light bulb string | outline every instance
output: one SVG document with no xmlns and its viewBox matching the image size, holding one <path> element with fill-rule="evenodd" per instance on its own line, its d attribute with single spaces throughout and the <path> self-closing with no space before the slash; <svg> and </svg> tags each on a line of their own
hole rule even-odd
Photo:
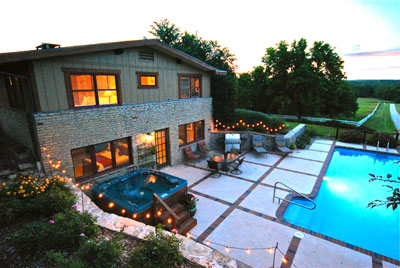
<svg viewBox="0 0 400 268">
<path fill-rule="evenodd" d="M 263 250 L 271 250 L 273 249 L 280 253 L 287 262 L 292 264 L 294 267 L 298 268 L 294 263 L 290 261 L 285 257 L 285 253 L 280 250 L 279 247 L 276 246 L 266 247 L 245 248 L 241 247 L 231 246 L 218 243 L 207 240 L 206 239 L 206 244 L 211 244 L 219 246 L 226 248 L 240 250 L 247 251 L 247 253 L 250 249 L 250 251 Z M 190 237 L 195 237 L 193 238 L 200 237 L 189 233 L 190 235 Z"/>
</svg>

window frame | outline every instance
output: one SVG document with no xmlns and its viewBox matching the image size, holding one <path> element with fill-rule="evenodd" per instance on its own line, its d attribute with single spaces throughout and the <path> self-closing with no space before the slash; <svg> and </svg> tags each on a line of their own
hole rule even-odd
<svg viewBox="0 0 400 268">
<path fill-rule="evenodd" d="M 69 109 L 80 109 L 97 108 L 115 106 L 121 105 L 123 103 L 122 100 L 121 77 L 120 79 L 121 71 L 119 70 L 91 69 L 75 68 L 64 68 L 63 66 L 62 70 L 64 73 L 67 95 Z M 72 84 L 71 79 L 71 75 L 91 75 L 93 79 L 93 83 L 95 95 L 96 105 L 82 106 L 75 106 L 74 102 Z M 100 105 L 99 102 L 99 96 L 98 92 L 103 90 L 98 90 L 97 88 L 96 75 L 111 75 L 115 76 L 116 84 L 117 102 L 116 104 Z"/>
<path fill-rule="evenodd" d="M 4 78 L 5 87 L 7 94 L 9 102 L 9 106 L 16 109 L 25 110 L 25 105 L 22 93 L 21 82 L 19 77 L 10 75 L 5 75 Z M 11 86 L 10 84 L 10 80 L 12 84 Z"/>
<path fill-rule="evenodd" d="M 132 145 L 132 141 L 131 137 L 126 137 L 113 140 L 89 145 L 71 149 L 71 158 L 73 162 L 72 151 L 87 148 L 90 153 L 91 164 L 92 174 L 84 176 L 76 177 L 75 172 L 75 167 L 73 163 L 74 177 L 78 181 L 82 181 L 90 179 L 100 175 L 106 174 L 106 173 L 130 166 L 134 164 Z M 112 167 L 105 169 L 101 171 L 97 171 L 96 157 L 96 153 L 95 146 L 105 143 L 110 143 L 110 147 L 112 159 Z M 124 139 L 128 139 L 128 144 L 129 162 L 118 166 L 116 164 L 115 151 L 116 153 L 115 142 Z"/>
<path fill-rule="evenodd" d="M 202 74 L 194 74 L 178 73 L 178 91 L 179 99 L 197 98 L 201 98 L 203 94 L 202 93 Z M 181 78 L 184 77 L 190 78 L 190 84 L 189 93 L 189 97 L 187 98 L 182 98 L 181 95 Z M 198 78 L 199 80 L 199 96 L 197 97 L 192 97 L 191 95 L 192 89 L 191 84 L 192 86 L 191 79 L 194 78 Z"/>
<path fill-rule="evenodd" d="M 159 83 L 158 79 L 159 73 L 157 72 L 136 72 L 137 78 L 137 88 L 140 89 L 158 89 L 159 87 Z M 141 85 L 141 77 L 144 76 L 155 76 L 156 85 L 152 86 L 153 85 L 147 86 L 149 85 Z"/>
<path fill-rule="evenodd" d="M 193 122 L 185 123 L 187 124 L 178 125 L 178 142 L 179 148 L 182 148 L 205 140 L 205 120 L 203 119 L 204 120 L 200 120 Z M 190 142 L 187 142 L 187 126 L 191 124 L 193 124 L 194 138 L 194 140 Z M 183 144 L 179 144 L 179 127 L 180 127 L 183 126 L 185 127 L 185 137 L 184 142 Z M 197 126 L 199 122 L 203 122 L 201 124 L 203 128 L 203 137 L 199 139 L 197 136 L 197 131 L 196 133 Z"/>
</svg>

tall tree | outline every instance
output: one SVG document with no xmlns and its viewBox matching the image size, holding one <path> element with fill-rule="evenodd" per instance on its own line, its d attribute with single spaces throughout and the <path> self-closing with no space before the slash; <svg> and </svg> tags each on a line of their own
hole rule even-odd
<svg viewBox="0 0 400 268">
<path fill-rule="evenodd" d="M 313 115 L 326 114 L 335 115 L 343 112 L 343 98 L 349 97 L 345 103 L 353 112 L 355 100 L 349 92 L 350 88 L 340 91 L 345 76 L 343 72 L 343 61 L 334 51 L 330 45 L 323 42 L 315 42 L 310 50 L 307 49 L 307 42 L 303 37 L 299 41 L 295 41 L 290 45 L 284 41 L 279 42 L 276 47 L 267 48 L 266 53 L 261 60 L 265 65 L 270 95 L 273 99 L 270 106 L 275 113 L 289 113 L 297 115 L 300 118 L 305 115 Z"/>
<path fill-rule="evenodd" d="M 236 67 L 234 63 L 235 59 L 234 55 L 230 52 L 228 48 L 220 46 L 217 41 L 209 41 L 195 35 L 185 32 L 182 34 L 178 28 L 167 20 L 164 20 L 158 23 L 154 22 L 151 33 L 165 43 L 205 62 L 217 68 L 227 71 L 227 76 L 221 76 L 213 74 L 211 77 L 211 94 L 213 98 L 213 112 L 215 117 L 224 121 L 229 121 L 233 113 L 235 106 L 235 95 L 237 83 L 235 72 Z"/>
</svg>

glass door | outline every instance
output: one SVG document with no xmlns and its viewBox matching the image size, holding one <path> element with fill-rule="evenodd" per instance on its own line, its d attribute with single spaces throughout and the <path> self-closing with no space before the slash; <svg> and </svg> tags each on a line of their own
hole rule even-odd
<svg viewBox="0 0 400 268">
<path fill-rule="evenodd" d="M 163 130 L 159 130 L 155 131 L 155 138 L 156 154 L 157 168 L 159 169 L 168 165 L 169 165 L 169 161 L 168 136 L 168 129 L 161 129 Z"/>
</svg>

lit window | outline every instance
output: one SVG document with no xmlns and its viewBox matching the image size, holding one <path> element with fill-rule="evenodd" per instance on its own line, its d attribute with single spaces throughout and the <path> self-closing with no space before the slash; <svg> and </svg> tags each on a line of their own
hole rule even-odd
<svg viewBox="0 0 400 268">
<path fill-rule="evenodd" d="M 143 89 L 158 88 L 158 73 L 147 73 L 137 72 L 138 82 L 138 87 L 139 89 Z"/>
<path fill-rule="evenodd" d="M 188 144 L 202 140 L 204 140 L 204 120 L 186 124 L 178 126 L 178 133 L 179 131 L 178 140 L 179 146 L 183 146 Z"/>
<path fill-rule="evenodd" d="M 128 138 L 124 138 L 117 140 L 103 143 L 72 150 L 71 153 L 76 178 L 82 178 L 109 170 L 111 170 L 132 163 L 130 139 Z"/>
<path fill-rule="evenodd" d="M 116 75 L 102 74 L 72 74 L 68 71 L 69 76 L 71 85 L 70 85 L 72 92 L 72 107 L 100 106 L 107 105 L 114 105 L 119 103 L 118 98 L 117 77 Z"/>
</svg>

